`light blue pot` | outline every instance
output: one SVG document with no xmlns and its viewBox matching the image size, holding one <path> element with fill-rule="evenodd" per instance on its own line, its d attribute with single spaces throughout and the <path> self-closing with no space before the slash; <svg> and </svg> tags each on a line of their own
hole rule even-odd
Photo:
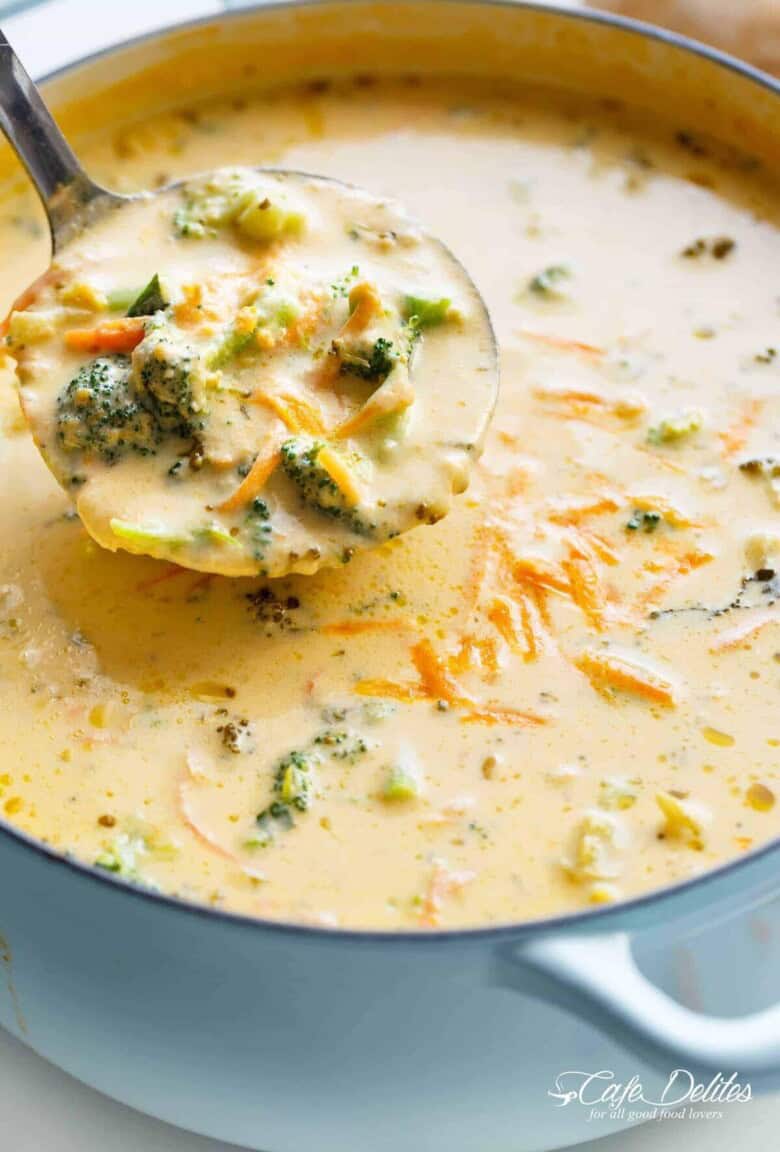
<svg viewBox="0 0 780 1152">
<path fill-rule="evenodd" d="M 704 1082 L 733 1073 L 754 1092 L 780 1083 L 780 854 L 774 845 L 682 886 L 620 906 L 541 923 L 468 932 L 417 935 L 344 932 L 264 923 L 204 910 L 126 886 L 108 875 L 64 860 L 9 828 L 0 825 L 0 1022 L 43 1055 L 112 1097 L 183 1127 L 269 1152 L 399 1152 L 532 1152 L 592 1138 L 636 1121 L 630 1111 L 590 1120 L 590 1106 L 565 1096 L 579 1081 L 566 1072 L 611 1072 L 619 1083 L 638 1075 L 646 1098 L 657 1099 L 674 1068 Z M 471 71 L 514 67 L 512 52 L 526 52 L 529 73 L 547 69 L 551 53 L 562 53 L 559 79 L 580 84 L 586 74 L 606 90 L 615 71 L 635 69 L 635 83 L 666 90 L 673 81 L 693 126 L 711 104 L 727 135 L 767 141 L 769 159 L 780 157 L 780 88 L 769 79 L 677 40 L 604 19 L 538 11 L 533 5 L 415 2 L 357 3 L 287 4 L 218 21 L 220 41 L 275 36 L 300 45 L 299 76 L 318 66 L 313 25 L 332 38 L 339 25 L 364 36 L 363 59 L 387 37 L 408 37 L 411 60 L 428 28 L 442 29 L 430 70 L 460 67 L 471 43 L 479 48 Z M 57 83 L 92 90 L 109 75 L 138 67 L 150 48 L 147 42 L 82 66 Z M 179 52 L 205 29 L 202 24 L 154 44 L 155 55 Z M 495 37 L 495 59 L 484 61 L 486 38 Z"/>
</svg>

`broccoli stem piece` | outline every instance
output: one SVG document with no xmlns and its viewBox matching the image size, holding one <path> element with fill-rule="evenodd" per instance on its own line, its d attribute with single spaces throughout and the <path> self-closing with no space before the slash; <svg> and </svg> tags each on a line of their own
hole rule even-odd
<svg viewBox="0 0 780 1152">
<path fill-rule="evenodd" d="M 440 326 L 450 318 L 451 302 L 450 298 L 430 299 L 412 295 L 404 297 L 402 311 L 404 319 L 407 323 L 413 323 L 418 329 L 422 329 Z"/>
</svg>

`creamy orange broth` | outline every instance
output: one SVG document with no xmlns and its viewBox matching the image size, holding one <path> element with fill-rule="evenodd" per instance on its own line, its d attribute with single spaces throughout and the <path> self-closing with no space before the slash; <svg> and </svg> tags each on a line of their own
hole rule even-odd
<svg viewBox="0 0 780 1152">
<path fill-rule="evenodd" d="M 403 202 L 461 258 L 488 302 L 501 349 L 502 391 L 485 452 L 468 492 L 448 517 L 328 572 L 276 581 L 209 578 L 154 561 L 103 551 L 90 541 L 24 431 L 6 371 L 2 474 L 2 799 L 5 818 L 55 847 L 166 892 L 261 916 L 369 927 L 448 926 L 536 917 L 620 898 L 692 876 L 778 834 L 780 619 L 776 570 L 780 565 L 778 284 L 777 188 L 759 166 L 668 125 L 652 129 L 625 111 L 519 91 L 513 97 L 469 86 L 360 83 L 210 106 L 125 128 L 85 149 L 84 159 L 100 179 L 127 190 L 224 164 L 272 163 L 335 175 Z M 8 301 L 46 262 L 30 198 L 7 198 L 2 224 Z"/>
</svg>

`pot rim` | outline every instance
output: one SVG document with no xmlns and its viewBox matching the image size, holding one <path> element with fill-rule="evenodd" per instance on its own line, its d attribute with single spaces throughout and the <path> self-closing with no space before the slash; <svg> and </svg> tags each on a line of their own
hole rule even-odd
<svg viewBox="0 0 780 1152">
<path fill-rule="evenodd" d="M 81 877 L 157 907 L 240 928 L 345 943 L 377 944 L 390 943 L 424 946 L 457 941 L 461 943 L 505 942 L 534 934 L 543 935 L 566 929 L 592 928 L 611 931 L 634 912 L 656 908 L 660 903 L 698 891 L 725 878 L 747 874 L 780 850 L 780 835 L 744 856 L 738 857 L 696 876 L 617 903 L 548 917 L 463 928 L 402 930 L 345 928 L 255 917 L 212 907 L 131 883 L 67 853 L 58 852 L 0 817 L 0 835 L 36 854 L 46 863 L 65 867 Z M 670 30 L 638 20 L 598 10 L 573 9 L 538 0 L 479 0 L 481 7 L 513 8 L 548 14 L 556 18 L 621 29 L 626 32 L 702 58 L 757 84 L 780 98 L 780 80 L 726 52 Z M 188 31 L 214 24 L 248 19 L 260 12 L 276 11 L 304 4 L 308 7 L 326 7 L 345 0 L 261 0 L 261 2 L 164 26 L 118 42 L 73 61 L 44 75 L 35 82 L 45 84 L 108 56 L 179 31 Z M 477 0 L 392 0 L 404 4 L 477 4 Z"/>
</svg>

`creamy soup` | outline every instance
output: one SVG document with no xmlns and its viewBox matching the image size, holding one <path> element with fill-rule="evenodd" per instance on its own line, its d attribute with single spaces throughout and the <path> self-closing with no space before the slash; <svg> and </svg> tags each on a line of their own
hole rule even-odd
<svg viewBox="0 0 780 1152">
<path fill-rule="evenodd" d="M 7 345 L 17 363 L 22 406 L 43 456 L 74 501 L 84 524 L 98 543 L 225 575 L 279 576 L 349 562 L 358 550 L 375 546 L 414 526 L 439 521 L 467 485 L 470 463 L 478 457 L 496 390 L 496 351 L 485 309 L 464 271 L 441 244 L 425 236 L 397 206 L 335 181 L 245 169 L 221 170 L 109 212 L 69 244 L 9 315 Z"/>
<path fill-rule="evenodd" d="M 780 469 L 777 188 L 761 166 L 677 125 L 652 127 L 623 109 L 523 91 L 501 92 L 465 83 L 369 83 L 364 79 L 200 107 L 121 128 L 82 149 L 86 163 L 105 183 L 127 191 L 224 165 L 265 163 L 332 175 L 403 202 L 469 269 L 488 304 L 500 346 L 501 394 L 481 462 L 450 515 L 310 577 L 228 579 L 97 547 L 41 460 L 19 414 L 10 356 L 4 374 L 2 468 L 1 810 L 7 820 L 53 847 L 138 884 L 251 915 L 346 926 L 431 928 L 532 918 L 613 901 L 684 879 L 749 851 L 778 834 L 780 750 Z M 40 215 L 19 182 L 3 203 L 6 302 L 46 265 Z"/>
</svg>

